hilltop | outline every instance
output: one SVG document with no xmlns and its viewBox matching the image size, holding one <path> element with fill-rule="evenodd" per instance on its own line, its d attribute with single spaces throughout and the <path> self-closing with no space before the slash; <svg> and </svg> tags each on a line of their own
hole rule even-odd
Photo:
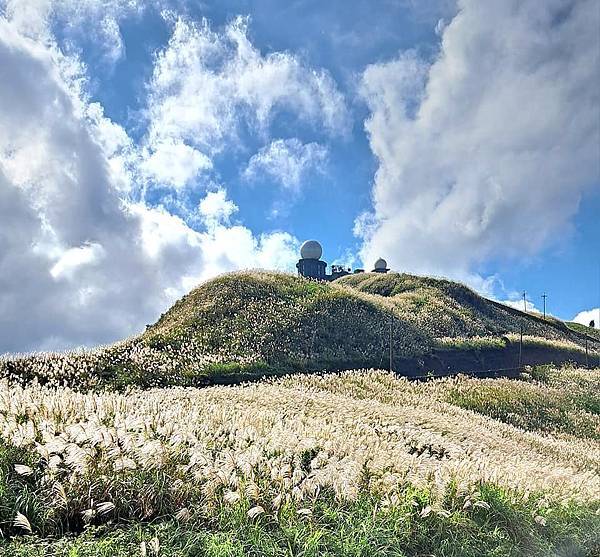
<svg viewBox="0 0 600 557">
<path fill-rule="evenodd" d="M 144 386 L 173 384 L 198 385 L 220 382 L 232 382 L 264 375 L 308 371 L 388 367 L 392 341 L 392 369 L 404 374 L 437 373 L 515 367 L 520 362 L 533 364 L 572 361 L 586 364 L 585 345 L 592 359 L 600 345 L 597 339 L 554 319 L 544 320 L 484 298 L 462 284 L 446 280 L 395 273 L 383 274 L 363 273 L 344 277 L 331 283 L 314 281 L 287 274 L 267 272 L 238 272 L 223 275 L 197 287 L 174 304 L 158 321 L 137 337 L 94 351 L 4 358 L 0 363 L 2 373 L 27 381 L 32 379 L 86 387 L 107 384 L 115 386 L 137 385 Z M 522 327 L 524 346 L 518 350 Z"/>
<path fill-rule="evenodd" d="M 484 298 L 463 284 L 450 280 L 395 273 L 384 274 L 368 273 L 360 273 L 340 278 L 337 282 L 357 290 L 382 297 L 391 301 L 399 318 L 415 324 L 421 330 L 428 331 L 434 338 L 455 337 L 483 337 L 519 333 L 522 325 L 525 334 L 553 340 L 580 343 L 583 337 L 574 333 L 563 323 L 553 318 L 545 320 L 538 315 L 525 313 L 500 303 Z"/>
</svg>

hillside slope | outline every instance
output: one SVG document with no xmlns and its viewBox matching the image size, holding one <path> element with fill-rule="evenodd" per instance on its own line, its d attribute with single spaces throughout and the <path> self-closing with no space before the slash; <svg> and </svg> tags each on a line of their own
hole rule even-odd
<svg viewBox="0 0 600 557">
<path fill-rule="evenodd" d="M 594 328 L 575 322 L 565 322 L 565 325 L 570 329 L 586 336 L 594 339 L 600 342 L 600 329 Z"/>
<path fill-rule="evenodd" d="M 586 364 L 583 358 L 585 336 L 556 321 L 545 321 L 483 298 L 465 286 L 448 281 L 402 274 L 381 275 L 368 273 L 349 276 L 332 283 L 321 283 L 286 274 L 263 272 L 238 272 L 224 275 L 201 285 L 175 303 L 158 321 L 139 336 L 97 351 L 67 354 L 30 356 L 0 360 L 0 375 L 17 376 L 26 382 L 33 379 L 87 387 L 102 384 L 152 386 L 170 384 L 196 385 L 301 371 L 352 369 L 358 367 L 387 368 L 390 364 L 390 339 L 393 369 L 406 374 L 514 367 L 519 361 L 532 364 L 573 360 Z M 522 326 L 529 351 L 523 360 L 515 351 Z M 598 344 L 588 340 L 589 350 L 598 350 Z"/>
<path fill-rule="evenodd" d="M 545 320 L 536 314 L 525 313 L 500 303 L 484 298 L 464 285 L 450 280 L 395 273 L 384 274 L 368 273 L 360 273 L 338 279 L 338 283 L 355 289 L 362 292 L 385 297 L 393 303 L 395 311 L 400 318 L 416 325 L 419 330 L 427 331 L 434 337 L 465 337 L 503 335 L 510 333 L 519 333 L 522 325 L 524 334 L 549 339 L 566 342 L 582 343 L 583 337 L 578 331 L 570 329 L 560 321 L 552 318 Z"/>
<path fill-rule="evenodd" d="M 173 347 L 178 349 L 193 346 L 194 351 L 213 356 L 219 361 L 229 360 L 248 363 L 258 361 L 288 366 L 306 365 L 311 362 L 322 368 L 343 360 L 364 365 L 382 364 L 383 353 L 389 342 L 389 324 L 396 307 L 387 300 L 336 284 L 321 283 L 285 274 L 254 272 L 228 274 L 201 285 L 180 300 L 141 336 L 141 341 L 154 348 Z M 425 352 L 432 343 L 431 335 L 408 321 L 397 319 L 397 333 L 394 340 L 394 348 L 400 353 L 411 357 Z"/>
</svg>

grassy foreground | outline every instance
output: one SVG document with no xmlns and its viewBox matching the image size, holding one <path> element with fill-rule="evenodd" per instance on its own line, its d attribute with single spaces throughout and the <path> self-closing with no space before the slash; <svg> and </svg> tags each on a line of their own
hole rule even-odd
<svg viewBox="0 0 600 557">
<path fill-rule="evenodd" d="M 414 384 L 384 372 L 364 371 L 322 376 L 298 376 L 237 387 L 169 388 L 127 392 L 79 393 L 69 389 L 0 384 L 0 505 L 0 554 L 10 556 L 257 555 L 536 556 L 593 556 L 600 551 L 600 371 L 536 369 L 520 381 L 456 378 Z"/>
</svg>

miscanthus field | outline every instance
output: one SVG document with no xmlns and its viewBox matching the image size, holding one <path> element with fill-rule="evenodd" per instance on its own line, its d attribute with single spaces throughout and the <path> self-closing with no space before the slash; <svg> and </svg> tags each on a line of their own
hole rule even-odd
<svg viewBox="0 0 600 557">
<path fill-rule="evenodd" d="M 237 386 L 189 387 L 80 391 L 54 385 L 0 383 L 0 554 L 4 556 L 242 556 L 246 555 L 493 556 L 591 556 L 600 554 L 600 370 L 543 367 L 530 369 L 518 379 L 473 379 L 462 376 L 415 383 L 386 372 L 366 370 L 324 375 L 297 375 Z"/>
</svg>

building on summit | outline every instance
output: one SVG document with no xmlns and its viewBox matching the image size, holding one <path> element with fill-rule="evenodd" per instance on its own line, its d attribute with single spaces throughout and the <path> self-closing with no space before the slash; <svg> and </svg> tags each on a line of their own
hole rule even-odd
<svg viewBox="0 0 600 557">
<path fill-rule="evenodd" d="M 352 270 L 350 268 L 346 269 L 340 265 L 331 265 L 332 273 L 327 275 L 327 263 L 321 260 L 322 252 L 322 247 L 318 241 L 314 240 L 308 240 L 302 244 L 300 252 L 300 258 L 296 266 L 298 270 L 298 274 L 304 277 L 318 280 L 329 281 L 351 274 Z M 384 273 L 388 273 L 387 262 L 381 258 L 376 261 L 373 272 Z M 353 273 L 359 273 L 364 272 L 364 269 L 355 269 Z"/>
<path fill-rule="evenodd" d="M 372 272 L 379 273 L 386 273 L 390 270 L 387 267 L 387 262 L 383 258 L 379 258 L 375 263 L 374 268 Z"/>
<path fill-rule="evenodd" d="M 322 253 L 322 248 L 318 241 L 312 240 L 308 240 L 302 244 L 300 252 L 301 257 L 296 266 L 300 275 L 306 277 L 314 278 L 320 280 L 328 280 L 326 272 L 327 263 L 320 260 Z"/>
</svg>

